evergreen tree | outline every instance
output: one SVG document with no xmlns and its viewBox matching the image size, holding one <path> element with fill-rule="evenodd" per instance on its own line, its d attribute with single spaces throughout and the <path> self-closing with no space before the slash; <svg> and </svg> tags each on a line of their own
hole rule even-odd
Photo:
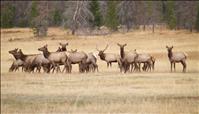
<svg viewBox="0 0 199 114">
<path fill-rule="evenodd" d="M 32 3 L 30 15 L 30 27 L 34 27 L 35 23 L 34 25 L 34 18 L 36 18 L 39 14 L 37 8 L 37 4 L 34 0 Z"/>
<path fill-rule="evenodd" d="M 115 31 L 116 29 L 117 31 L 117 26 L 119 25 L 117 13 L 116 9 L 117 3 L 117 1 L 108 1 L 107 5 L 108 9 L 107 7 L 107 12 L 105 21 L 105 25 L 111 29 Z"/>
<path fill-rule="evenodd" d="M 100 8 L 98 0 L 93 0 L 92 2 L 91 0 L 90 6 L 90 10 L 92 13 L 94 17 L 93 26 L 98 26 L 99 28 L 102 24 L 102 17 L 101 19 L 102 16 L 101 15 Z"/>
<path fill-rule="evenodd" d="M 61 21 L 61 15 L 60 11 L 56 9 L 53 14 L 53 24 L 57 26 L 60 25 Z"/>
<path fill-rule="evenodd" d="M 174 1 L 167 1 L 166 8 L 166 17 L 165 18 L 168 25 L 170 29 L 174 29 L 176 26 L 176 17 L 174 11 Z"/>
<path fill-rule="evenodd" d="M 198 33 L 199 31 L 199 4 L 198 2 L 197 14 L 196 21 L 195 28 L 197 31 Z"/>
<path fill-rule="evenodd" d="M 14 21 L 15 11 L 15 7 L 11 5 L 9 5 L 2 11 L 1 18 L 1 27 L 5 28 L 9 28 L 14 26 L 13 19 Z"/>
</svg>

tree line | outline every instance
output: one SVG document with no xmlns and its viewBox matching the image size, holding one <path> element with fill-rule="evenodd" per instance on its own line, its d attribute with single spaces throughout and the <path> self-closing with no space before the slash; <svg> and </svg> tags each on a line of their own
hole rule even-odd
<svg viewBox="0 0 199 114">
<path fill-rule="evenodd" d="M 144 31 L 146 25 L 152 25 L 154 26 L 162 23 L 166 24 L 169 29 L 187 29 L 191 31 L 195 29 L 195 30 L 199 31 L 199 1 L 102 1 L 95 0 L 91 1 L 1 1 L 1 28 L 24 27 L 31 27 L 37 36 L 46 36 L 47 32 L 49 26 L 62 26 L 68 28 L 72 31 L 72 34 L 75 34 L 76 30 L 86 28 L 95 28 L 99 29 L 101 26 L 105 26 L 113 31 L 117 31 L 119 25 L 124 25 L 127 29 L 127 31 L 131 29 L 137 29 L 140 25 L 144 25 Z"/>
</svg>

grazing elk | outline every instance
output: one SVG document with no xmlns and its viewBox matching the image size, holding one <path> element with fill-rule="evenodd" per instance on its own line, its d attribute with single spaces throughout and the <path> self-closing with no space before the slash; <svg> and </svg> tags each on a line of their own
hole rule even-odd
<svg viewBox="0 0 199 114">
<path fill-rule="evenodd" d="M 107 62 L 107 67 L 112 66 L 112 63 L 117 62 L 118 62 L 119 65 L 120 63 L 120 56 L 118 54 L 110 53 L 104 53 L 107 48 L 108 48 L 108 43 L 105 48 L 106 49 L 100 50 L 98 49 L 96 45 L 96 50 L 99 52 L 98 55 L 100 58 L 102 60 L 106 62 Z"/>
<path fill-rule="evenodd" d="M 12 64 L 10 68 L 9 67 L 9 72 L 15 71 L 20 69 L 18 68 L 21 67 L 22 67 L 22 72 L 24 69 L 23 68 L 24 62 L 23 61 L 18 58 L 20 58 L 18 52 L 17 53 L 18 49 L 19 48 L 15 48 L 14 50 L 7 51 L 14 56 L 15 60 Z"/>
<path fill-rule="evenodd" d="M 88 57 L 86 53 L 82 51 L 78 52 L 77 53 L 77 49 L 75 50 L 70 49 L 72 50 L 70 51 L 68 51 L 68 58 L 70 62 L 70 64 L 79 64 L 79 72 L 84 72 L 85 70 L 87 57 Z M 72 66 L 71 67 L 72 69 Z"/>
<path fill-rule="evenodd" d="M 172 52 L 173 46 L 169 47 L 170 46 L 166 46 L 168 52 L 168 56 L 171 66 L 171 71 L 172 73 L 172 68 L 174 65 L 174 71 L 175 69 L 175 63 L 179 63 L 180 62 L 182 64 L 183 68 L 183 72 L 186 72 L 186 67 L 187 67 L 186 63 L 187 55 L 183 52 Z"/>
<path fill-rule="evenodd" d="M 71 67 L 70 67 L 71 65 L 69 64 L 67 55 L 63 52 L 49 52 L 47 48 L 47 43 L 46 45 L 40 48 L 37 49 L 40 51 L 42 51 L 45 58 L 48 59 L 52 66 L 53 70 L 53 73 L 56 68 L 58 73 L 58 71 L 61 71 L 59 66 L 60 65 L 64 65 L 64 69 L 62 71 L 63 73 L 65 69 L 66 71 L 71 72 Z"/>
</svg>

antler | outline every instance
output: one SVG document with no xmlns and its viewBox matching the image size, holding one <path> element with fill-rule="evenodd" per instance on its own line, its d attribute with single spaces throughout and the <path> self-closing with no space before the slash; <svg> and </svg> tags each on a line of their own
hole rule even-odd
<svg viewBox="0 0 199 114">
<path fill-rule="evenodd" d="M 108 47 L 108 44 L 107 44 L 104 50 L 103 49 L 103 53 Z"/>
<path fill-rule="evenodd" d="M 121 44 L 117 43 L 117 45 L 121 47 Z"/>
<path fill-rule="evenodd" d="M 96 44 L 96 50 L 99 51 L 100 51 L 97 46 Z"/>
</svg>

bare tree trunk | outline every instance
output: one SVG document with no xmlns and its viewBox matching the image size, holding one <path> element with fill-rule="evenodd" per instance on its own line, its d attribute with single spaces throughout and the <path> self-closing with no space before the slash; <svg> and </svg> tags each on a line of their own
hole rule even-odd
<svg viewBox="0 0 199 114">
<path fill-rule="evenodd" d="M 153 23 L 152 31 L 153 29 L 153 33 L 154 33 L 155 25 Z"/>
<path fill-rule="evenodd" d="M 145 31 L 146 27 L 145 22 L 144 24 L 143 31 Z"/>
</svg>

